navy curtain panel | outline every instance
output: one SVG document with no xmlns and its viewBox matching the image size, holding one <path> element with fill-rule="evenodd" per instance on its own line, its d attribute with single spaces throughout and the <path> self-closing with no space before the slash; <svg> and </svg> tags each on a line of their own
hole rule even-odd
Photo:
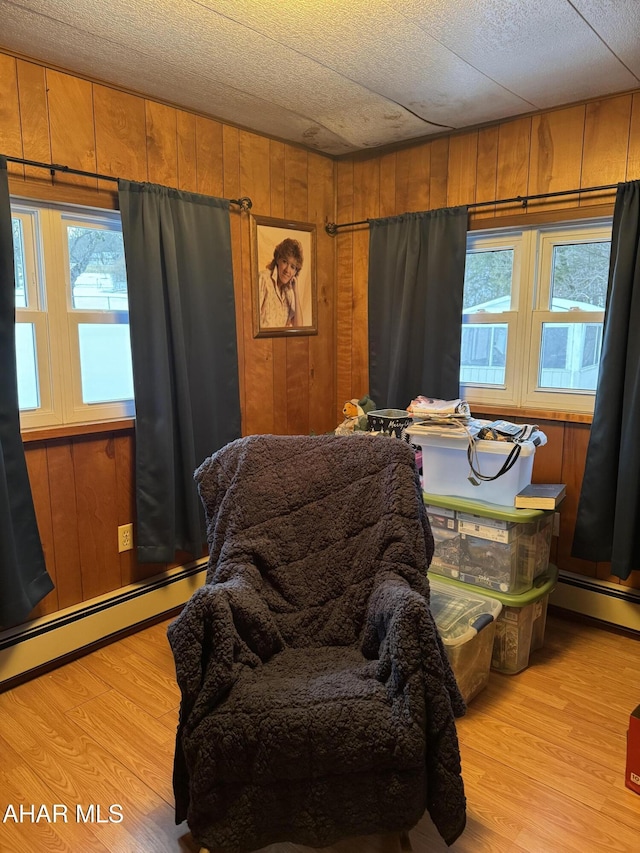
<svg viewBox="0 0 640 853">
<path fill-rule="evenodd" d="M 626 580 L 633 569 L 640 567 L 640 244 L 640 180 L 618 185 L 614 212 L 611 254 L 600 366 L 592 424 L 571 555 L 592 561 L 611 561 L 612 574 Z"/>
<path fill-rule="evenodd" d="M 140 562 L 172 562 L 178 550 L 200 557 L 206 538 L 201 504 L 193 478 L 194 470 L 212 453 L 241 434 L 236 327 L 228 201 L 151 184 L 119 180 L 119 195 L 128 283 L 130 328 L 136 416 L 135 448 L 136 527 L 137 557 Z"/>
<path fill-rule="evenodd" d="M 368 304 L 369 326 L 369 357 L 370 395 L 378 407 L 406 408 L 414 397 L 421 395 L 444 399 L 456 399 L 459 395 L 460 349 L 468 212 L 465 206 L 370 220 Z"/>
<path fill-rule="evenodd" d="M 44 556 L 38 530 L 20 430 L 15 341 L 15 289 L 12 229 L 6 158 L 0 155 L 0 628 L 11 626 L 25 620 L 36 605 L 54 586 L 46 570 Z"/>
</svg>

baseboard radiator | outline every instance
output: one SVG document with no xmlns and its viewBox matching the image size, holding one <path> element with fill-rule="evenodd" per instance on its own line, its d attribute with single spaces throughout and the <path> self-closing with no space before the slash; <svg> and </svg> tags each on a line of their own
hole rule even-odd
<svg viewBox="0 0 640 853">
<path fill-rule="evenodd" d="M 72 654 L 181 606 L 204 583 L 207 559 L 194 562 L 31 622 L 0 632 L 0 685 Z M 640 591 L 562 571 L 557 586 L 550 596 L 549 604 L 625 629 L 640 632 Z"/>
<path fill-rule="evenodd" d="M 596 619 L 611 625 L 640 633 L 640 591 L 624 587 L 620 585 L 594 579 L 560 570 L 557 588 L 550 594 L 549 603 L 563 609 Z"/>
<path fill-rule="evenodd" d="M 185 603 L 196 589 L 204 583 L 207 559 L 204 559 L 176 568 L 72 607 L 0 632 L 0 685 L 87 647 L 116 635 L 134 626 L 169 612 Z"/>
</svg>

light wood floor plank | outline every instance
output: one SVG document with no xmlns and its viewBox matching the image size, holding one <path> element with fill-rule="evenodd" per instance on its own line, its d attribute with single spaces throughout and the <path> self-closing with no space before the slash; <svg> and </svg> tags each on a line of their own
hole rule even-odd
<svg viewBox="0 0 640 853">
<path fill-rule="evenodd" d="M 158 717 L 179 705 L 179 691 L 175 681 L 175 672 L 169 669 L 168 664 L 161 668 L 144 657 L 129 653 L 123 654 L 118 643 L 99 650 L 84 659 L 86 665 L 95 677 L 103 680 L 153 716 Z"/>
<path fill-rule="evenodd" d="M 174 744 L 174 738 L 169 730 L 146 712 L 115 691 L 111 691 L 70 711 L 67 716 L 71 719 L 119 762 L 138 777 L 169 804 L 173 805 L 172 772 L 171 754 Z"/>
</svg>

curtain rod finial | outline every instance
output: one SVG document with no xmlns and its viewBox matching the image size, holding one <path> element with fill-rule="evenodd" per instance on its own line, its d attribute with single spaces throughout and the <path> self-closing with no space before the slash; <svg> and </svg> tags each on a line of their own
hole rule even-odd
<svg viewBox="0 0 640 853">
<path fill-rule="evenodd" d="M 240 207 L 242 211 L 249 211 L 252 207 L 252 202 L 251 198 L 247 197 L 241 197 L 238 201 Z"/>
<path fill-rule="evenodd" d="M 336 223 L 327 223 L 325 226 L 325 230 L 329 235 L 334 236 L 337 232 L 337 227 Z"/>
</svg>

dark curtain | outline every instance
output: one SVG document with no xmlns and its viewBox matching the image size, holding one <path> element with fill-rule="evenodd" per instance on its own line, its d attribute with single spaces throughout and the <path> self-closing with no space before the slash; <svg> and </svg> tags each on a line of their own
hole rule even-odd
<svg viewBox="0 0 640 853">
<path fill-rule="evenodd" d="M 173 562 L 177 549 L 199 557 L 206 539 L 201 504 L 193 478 L 194 469 L 209 455 L 241 434 L 236 329 L 228 201 L 154 185 L 120 181 L 119 194 L 128 282 L 130 326 L 136 414 L 136 440 L 135 463 L 137 517 L 136 522 L 137 556 L 141 562 Z"/>
<path fill-rule="evenodd" d="M 23 622 L 39 601 L 54 588 L 47 572 L 37 524 L 20 431 L 15 342 L 15 289 L 12 229 L 6 158 L 0 155 L 0 628 Z"/>
<path fill-rule="evenodd" d="M 592 561 L 611 561 L 611 573 L 625 580 L 634 568 L 640 567 L 640 226 L 640 180 L 618 185 L 614 214 L 608 288 L 605 311 L 602 351 L 593 418 L 571 555 Z"/>
<path fill-rule="evenodd" d="M 368 301 L 370 395 L 379 408 L 391 407 L 405 409 L 418 394 L 447 400 L 459 397 L 459 378 L 463 293 L 468 215 L 466 206 L 403 215 L 391 218 L 370 220 Z"/>
</svg>

